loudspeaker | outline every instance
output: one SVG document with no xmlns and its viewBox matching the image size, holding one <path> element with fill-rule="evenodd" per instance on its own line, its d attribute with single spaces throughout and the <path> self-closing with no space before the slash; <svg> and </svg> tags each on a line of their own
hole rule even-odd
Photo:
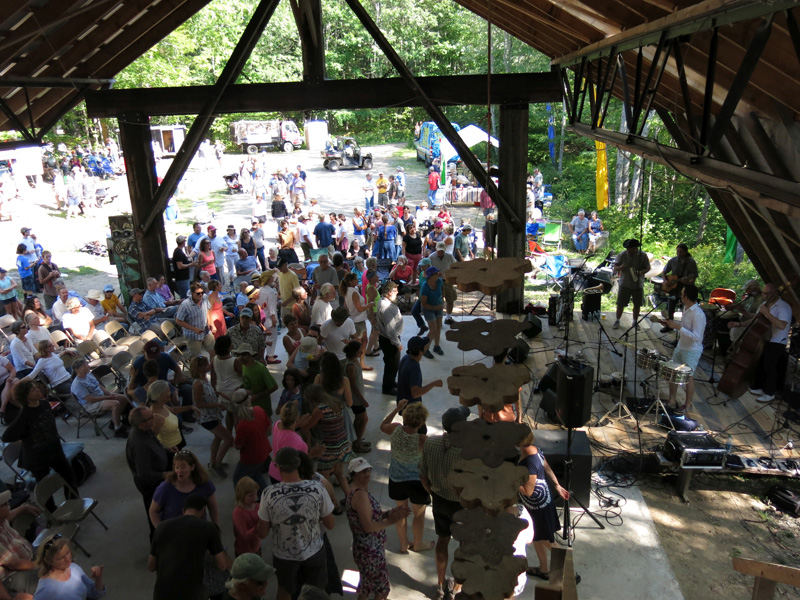
<svg viewBox="0 0 800 600">
<path fill-rule="evenodd" d="M 528 313 L 525 318 L 525 322 L 527 325 L 526 329 L 523 332 L 527 338 L 533 338 L 537 336 L 541 333 L 542 329 L 542 323 L 540 318 L 532 313 Z"/>
<path fill-rule="evenodd" d="M 557 395 L 555 391 L 551 389 L 548 389 L 544 391 L 540 404 L 540 408 L 545 412 L 549 421 L 556 424 L 556 413 Z"/>
<path fill-rule="evenodd" d="M 559 297 L 557 294 L 550 296 L 548 304 L 548 323 L 550 326 L 554 326 L 558 324 L 557 315 Z"/>
<path fill-rule="evenodd" d="M 583 321 L 588 321 L 594 313 L 600 312 L 601 306 L 601 294 L 589 294 L 583 296 L 583 300 L 581 305 L 582 317 Z"/>
<path fill-rule="evenodd" d="M 530 348 L 525 340 L 517 338 L 515 347 L 509 350 L 507 357 L 510 362 L 516 364 L 524 364 L 529 356 Z"/>
<path fill-rule="evenodd" d="M 592 386 L 594 370 L 591 366 L 581 364 L 575 361 L 560 359 L 556 362 L 558 366 L 557 375 L 557 403 L 556 410 L 558 422 L 569 428 L 581 427 L 590 421 L 591 415 L 592 393 Z"/>
<path fill-rule="evenodd" d="M 579 500 L 584 506 L 589 507 L 591 487 L 592 454 L 587 434 L 582 431 L 573 431 L 571 453 L 572 467 L 570 487 L 571 494 Z M 545 430 L 538 429 L 534 431 L 534 443 L 542 452 L 548 463 L 556 475 L 560 484 L 565 485 L 565 478 L 564 463 L 566 458 L 567 442 L 567 431 Z M 552 483 L 548 481 L 551 486 L 551 494 L 556 500 L 558 506 L 563 505 L 563 501 L 554 490 Z M 577 503 L 571 505 L 577 507 Z"/>
<path fill-rule="evenodd" d="M 535 392 L 538 393 L 543 393 L 548 390 L 551 390 L 555 392 L 557 385 L 557 373 L 558 365 L 554 361 L 550 366 L 543 377 L 540 380 Z"/>
</svg>

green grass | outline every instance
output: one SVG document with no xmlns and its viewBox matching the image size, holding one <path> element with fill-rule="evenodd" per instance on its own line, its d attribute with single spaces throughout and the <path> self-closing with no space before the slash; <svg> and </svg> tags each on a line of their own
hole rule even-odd
<svg viewBox="0 0 800 600">
<path fill-rule="evenodd" d="M 91 267 L 82 266 L 75 268 L 62 268 L 61 270 L 62 272 L 71 276 L 83 276 L 99 274 L 104 272 Z"/>
</svg>

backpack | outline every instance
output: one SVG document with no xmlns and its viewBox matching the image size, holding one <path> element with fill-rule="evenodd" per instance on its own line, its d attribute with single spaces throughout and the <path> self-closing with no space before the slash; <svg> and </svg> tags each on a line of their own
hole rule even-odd
<svg viewBox="0 0 800 600">
<path fill-rule="evenodd" d="M 779 510 L 795 517 L 800 517 L 800 494 L 797 493 L 781 485 L 774 485 L 767 491 L 767 497 L 773 505 Z"/>
<path fill-rule="evenodd" d="M 90 476 L 96 472 L 96 465 L 89 455 L 85 451 L 81 451 L 71 460 L 71 465 L 75 475 L 77 485 L 80 486 L 87 481 Z"/>
</svg>

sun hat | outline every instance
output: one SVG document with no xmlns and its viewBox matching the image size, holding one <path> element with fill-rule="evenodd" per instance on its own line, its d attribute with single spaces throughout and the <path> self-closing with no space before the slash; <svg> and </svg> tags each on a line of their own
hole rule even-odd
<svg viewBox="0 0 800 600">
<path fill-rule="evenodd" d="M 252 347 L 249 343 L 241 343 L 233 352 L 234 355 L 239 355 L 244 354 L 255 355 L 255 352 Z M 248 308 L 244 310 L 249 310 Z"/>
<path fill-rule="evenodd" d="M 356 457 L 349 462 L 348 469 L 351 474 L 360 472 L 364 470 L 373 468 L 371 464 L 363 457 Z"/>
<path fill-rule="evenodd" d="M 265 563 L 262 557 L 253 553 L 245 553 L 240 555 L 234 560 L 230 570 L 230 575 L 232 579 L 243 580 L 248 579 L 260 582 L 266 582 L 275 576 L 276 570 L 271 566 Z"/>
<path fill-rule="evenodd" d="M 93 289 L 88 291 L 86 297 L 93 300 L 97 300 L 100 301 L 104 299 L 103 293 L 99 290 L 95 290 Z"/>
</svg>

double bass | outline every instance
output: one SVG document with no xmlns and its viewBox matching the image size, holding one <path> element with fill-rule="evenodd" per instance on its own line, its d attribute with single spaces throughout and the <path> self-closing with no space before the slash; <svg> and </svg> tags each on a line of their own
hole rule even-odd
<svg viewBox="0 0 800 600">
<path fill-rule="evenodd" d="M 717 386 L 718 391 L 726 394 L 731 398 L 738 398 L 749 389 L 760 361 L 765 345 L 771 336 L 772 326 L 769 320 L 759 311 L 748 326 L 744 333 L 730 349 L 728 353 L 729 357 L 721 378 Z M 778 287 L 777 292 L 778 296 L 792 284 L 786 283 Z"/>
</svg>

